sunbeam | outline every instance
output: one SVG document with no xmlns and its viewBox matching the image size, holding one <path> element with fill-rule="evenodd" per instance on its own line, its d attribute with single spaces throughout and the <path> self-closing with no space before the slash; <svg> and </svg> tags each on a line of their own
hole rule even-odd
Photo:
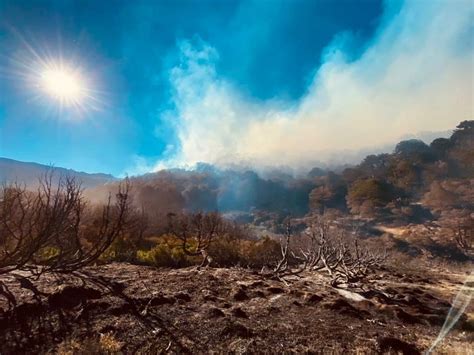
<svg viewBox="0 0 474 355">
<path fill-rule="evenodd" d="M 57 113 L 63 118 L 67 117 L 82 118 L 86 116 L 92 111 L 97 111 L 104 107 L 104 92 L 97 89 L 97 83 L 94 77 L 86 67 L 86 61 L 77 54 L 66 56 L 64 46 L 58 45 L 54 50 L 49 46 L 25 40 L 23 36 L 15 32 L 22 45 L 22 49 L 14 54 L 7 54 L 9 66 L 0 70 L 2 77 L 16 83 L 19 91 L 28 97 L 28 101 L 40 103 L 49 117 L 51 113 Z"/>
</svg>

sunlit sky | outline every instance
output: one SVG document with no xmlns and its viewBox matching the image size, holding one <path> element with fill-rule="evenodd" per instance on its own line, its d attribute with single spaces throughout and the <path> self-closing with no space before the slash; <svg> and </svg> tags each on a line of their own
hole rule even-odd
<svg viewBox="0 0 474 355">
<path fill-rule="evenodd" d="M 473 4 L 469 1 L 399 1 L 387 3 L 374 0 L 256 0 L 252 1 L 214 0 L 97 1 L 93 0 L 0 0 L 0 157 L 50 164 L 82 171 L 111 173 L 116 175 L 141 173 L 165 166 L 192 164 L 202 160 L 211 163 L 251 161 L 279 165 L 304 164 L 341 150 L 365 149 L 390 143 L 403 134 L 450 129 L 458 122 L 473 117 Z M 345 134 L 333 140 L 335 132 L 353 132 L 354 122 L 368 134 L 362 139 Z M 390 133 L 378 134 L 388 121 Z M 280 149 L 286 139 L 290 149 Z M 441 69 L 456 67 L 442 75 Z"/>
</svg>

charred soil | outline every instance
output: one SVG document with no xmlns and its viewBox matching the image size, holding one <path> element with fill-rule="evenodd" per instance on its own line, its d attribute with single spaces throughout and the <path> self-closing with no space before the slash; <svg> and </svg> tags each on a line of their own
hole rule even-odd
<svg viewBox="0 0 474 355">
<path fill-rule="evenodd" d="M 263 277 L 259 273 L 242 269 L 209 268 L 159 269 L 122 263 L 87 268 L 73 274 L 46 274 L 35 280 L 21 271 L 0 276 L 0 354 L 41 353 L 144 353 L 329 353 L 398 353 L 413 354 L 425 352 L 437 336 L 451 306 L 451 301 L 467 275 L 441 272 L 401 274 L 388 270 L 374 276 L 370 281 L 356 287 L 337 289 L 330 287 L 324 276 L 308 273 L 284 282 Z M 468 308 L 456 326 L 437 350 L 442 353 L 468 353 L 473 338 L 472 320 L 468 317 L 473 308 Z"/>
</svg>

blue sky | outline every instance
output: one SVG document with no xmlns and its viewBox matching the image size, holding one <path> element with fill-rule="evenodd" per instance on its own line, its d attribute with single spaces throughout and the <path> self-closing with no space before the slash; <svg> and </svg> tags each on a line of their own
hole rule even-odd
<svg viewBox="0 0 474 355">
<path fill-rule="evenodd" d="M 472 60 L 472 4 L 468 1 L 439 2 L 417 1 L 384 3 L 374 0 L 284 0 L 235 1 L 231 0 L 105 1 L 83 0 L 78 1 L 0 0 L 0 156 L 61 166 L 89 172 L 140 173 L 167 166 L 192 164 L 201 161 L 217 164 L 251 162 L 275 165 L 310 164 L 341 150 L 351 151 L 392 142 L 399 135 L 425 130 L 443 130 L 472 114 L 472 65 L 466 64 Z M 60 58 L 71 65 L 80 67 L 98 102 L 81 113 L 67 107 L 60 110 L 52 98 L 44 97 L 28 83 L 28 72 L 34 64 L 34 54 L 51 59 Z M 355 122 L 366 129 L 368 136 L 363 140 L 344 135 L 333 141 L 332 136 L 336 130 L 350 131 Z M 419 117 L 430 116 L 429 101 L 447 93 L 449 97 L 442 101 L 429 125 Z M 439 69 L 450 65 L 462 66 L 454 72 L 433 79 Z M 378 134 L 384 120 L 396 122 L 390 134 Z M 380 118 L 381 107 L 397 108 Z M 452 92 L 451 87 L 467 87 L 467 93 Z M 426 98 L 419 105 L 413 101 L 413 95 Z M 442 29 L 447 33 L 439 39 L 432 34 Z M 288 148 L 281 153 L 283 138 L 288 138 Z M 424 63 L 431 56 L 439 57 L 435 63 Z M 401 62 L 406 75 L 399 75 Z M 388 92 L 381 98 L 376 92 Z M 452 110 L 453 117 L 445 117 Z"/>
</svg>

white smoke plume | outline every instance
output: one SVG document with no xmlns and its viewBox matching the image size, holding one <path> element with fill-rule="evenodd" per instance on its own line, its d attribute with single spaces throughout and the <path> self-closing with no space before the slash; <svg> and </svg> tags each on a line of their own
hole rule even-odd
<svg viewBox="0 0 474 355">
<path fill-rule="evenodd" d="M 378 29 L 358 59 L 350 60 L 350 54 L 346 50 L 347 37 L 340 36 L 326 49 L 322 65 L 316 70 L 311 83 L 303 97 L 295 103 L 277 99 L 261 102 L 245 95 L 232 83 L 221 78 L 214 67 L 219 53 L 207 43 L 194 44 L 184 40 L 180 45 L 181 61 L 170 73 L 175 110 L 166 113 L 166 118 L 174 122 L 178 133 L 177 150 L 165 161 L 153 167 L 192 165 L 199 161 L 220 165 L 241 163 L 299 167 L 307 166 L 315 161 L 327 161 L 344 156 L 345 152 L 368 150 L 397 142 L 402 136 L 424 131 L 447 131 L 463 120 L 472 119 L 474 110 L 473 80 L 474 70 L 474 7 L 470 1 L 423 1 L 407 1 L 397 8 L 387 5 Z M 285 50 L 283 44 L 274 50 Z"/>
</svg>

